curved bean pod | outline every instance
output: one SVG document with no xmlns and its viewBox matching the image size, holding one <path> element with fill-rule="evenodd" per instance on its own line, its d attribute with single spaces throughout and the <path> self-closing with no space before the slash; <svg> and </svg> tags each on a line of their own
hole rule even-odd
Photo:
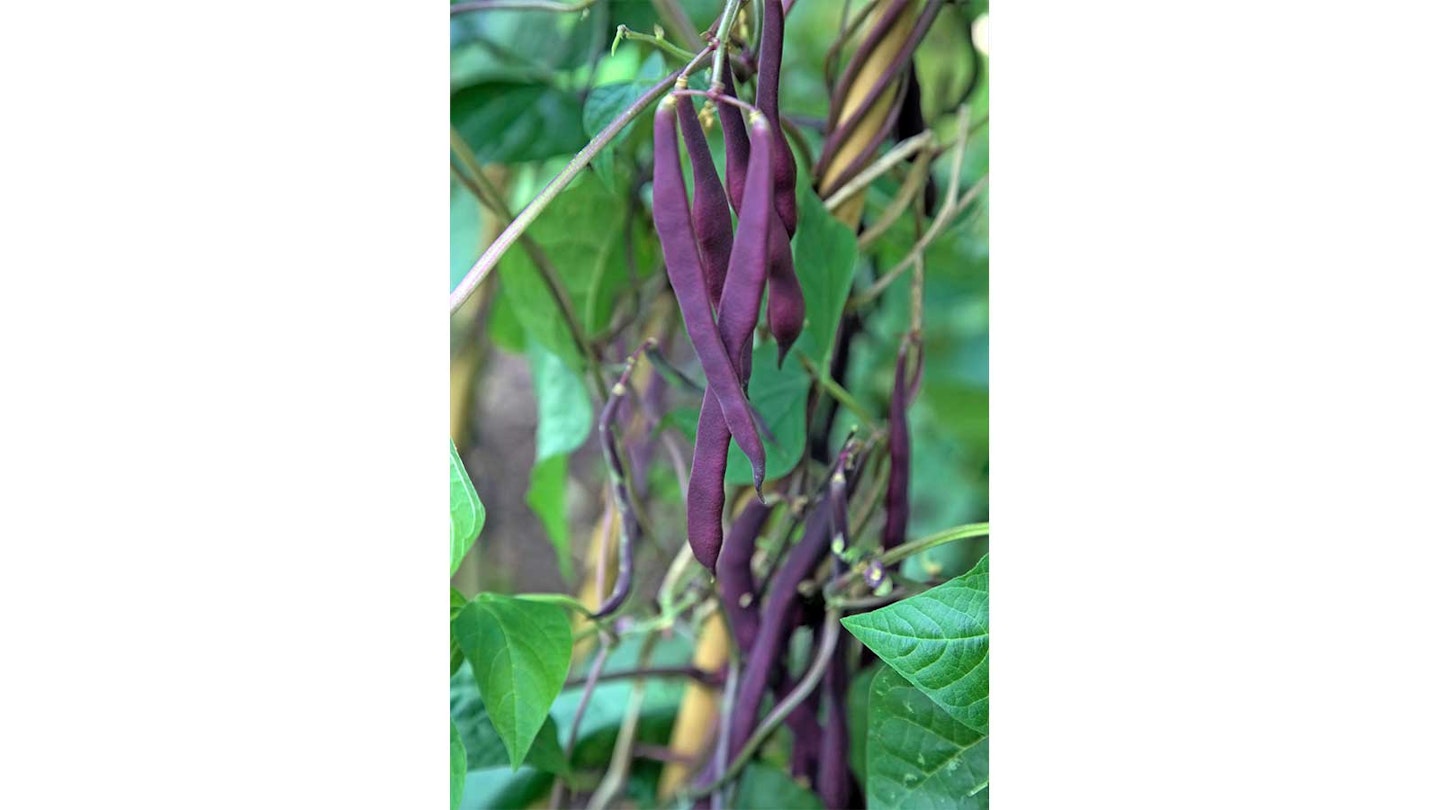
<svg viewBox="0 0 1440 810">
<path fill-rule="evenodd" d="M 723 551 L 723 534 L 722 521 L 725 501 L 724 480 L 728 457 L 730 433 L 719 407 L 719 403 L 713 391 L 708 389 L 703 399 L 698 422 L 686 504 L 686 525 L 687 539 L 697 560 L 708 570 L 716 571 L 717 561 Z"/>
<path fill-rule="evenodd" d="M 772 510 L 772 506 L 756 499 L 746 504 L 732 525 L 730 535 L 720 550 L 716 571 L 716 580 L 722 604 L 730 621 L 736 650 L 749 650 L 754 641 L 759 625 L 759 597 L 751 566 L 758 536 Z"/>
<path fill-rule="evenodd" d="M 784 235 L 780 218 L 777 211 L 772 219 L 767 266 L 769 293 L 767 305 L 767 327 L 778 342 L 778 363 L 782 365 L 788 352 L 798 338 L 803 329 L 806 311 L 804 296 L 795 268 L 789 241 Z"/>
<path fill-rule="evenodd" d="M 750 150 L 749 137 L 742 112 L 733 105 L 721 103 L 717 105 L 719 118 L 724 138 L 726 157 L 726 169 L 725 180 L 731 206 L 737 214 L 742 206 Z M 723 74 L 724 92 L 733 98 L 738 98 L 734 79 L 731 74 L 727 57 Z"/>
<path fill-rule="evenodd" d="M 688 211 L 688 203 L 679 159 L 675 96 L 670 95 L 660 102 L 655 115 L 655 167 L 653 215 L 671 285 L 675 290 L 685 324 L 709 384 L 714 390 L 726 423 L 750 461 L 757 492 L 764 478 L 765 458 L 763 446 L 741 384 L 713 320 L 703 277 L 697 243 Z"/>
<path fill-rule="evenodd" d="M 904 543 L 908 526 L 909 504 L 908 498 L 911 466 L 911 445 L 906 412 L 917 391 L 921 367 L 918 349 L 916 367 L 912 380 L 907 383 L 907 368 L 911 338 L 906 338 L 902 343 L 898 354 L 889 413 L 890 427 L 889 445 L 890 453 L 890 469 L 886 495 L 886 518 L 881 537 L 882 548 L 888 550 Z"/>
<path fill-rule="evenodd" d="M 723 288 L 733 240 L 732 228 L 726 192 L 713 161 L 702 125 L 692 102 L 686 98 L 678 101 L 680 127 L 691 162 L 694 189 L 691 212 L 692 225 L 696 234 L 702 270 L 712 305 L 718 307 Z"/>
<path fill-rule="evenodd" d="M 823 699 L 827 720 L 820 741 L 818 772 L 815 785 L 825 807 L 831 810 L 853 807 L 849 761 L 850 736 L 846 708 L 846 695 L 849 683 L 843 646 L 837 649 L 830 662 L 822 685 Z"/>
<path fill-rule="evenodd" d="M 756 92 L 756 105 L 772 123 L 776 130 L 777 147 L 775 151 L 773 179 L 776 209 L 788 235 L 794 236 L 798 217 L 796 195 L 797 173 L 795 159 L 780 125 L 779 100 L 780 70 L 782 61 L 785 15 L 782 0 L 763 0 L 763 21 Z"/>
<path fill-rule="evenodd" d="M 746 181 L 757 191 L 741 209 L 737 231 L 745 237 L 734 245 L 717 314 L 721 342 L 743 385 L 749 381 L 754 331 L 758 318 L 765 281 L 774 212 L 769 180 L 771 133 L 763 119 L 757 117 L 752 125 L 752 146 Z M 724 478 L 731 431 L 720 417 L 721 401 L 708 390 L 700 411 L 687 498 L 687 536 L 698 561 L 713 571 L 722 547 L 722 520 L 724 501 Z M 763 471 L 754 478 L 758 493 Z"/>
<path fill-rule="evenodd" d="M 620 403 L 624 400 L 629 381 L 639 355 L 654 342 L 648 339 L 642 347 L 628 357 L 625 367 L 616 383 L 611 388 L 610 395 L 602 409 L 598 421 L 602 454 L 609 476 L 614 500 L 622 521 L 617 575 L 610 594 L 594 613 L 592 619 L 608 616 L 620 607 L 631 592 L 633 578 L 634 546 L 642 536 L 642 531 L 626 481 L 621 463 L 615 424 Z"/>
<path fill-rule="evenodd" d="M 717 314 L 719 334 L 728 354 L 744 381 L 748 382 L 750 366 L 748 360 L 766 281 L 774 216 L 773 189 L 768 180 L 772 167 L 773 144 L 776 139 L 765 119 L 757 117 L 751 122 L 750 141 L 751 150 L 746 175 L 749 197 L 740 210 L 736 231 L 743 236 L 732 248 L 725 284 Z"/>
<path fill-rule="evenodd" d="M 761 614 L 760 625 L 736 694 L 730 737 L 730 758 L 737 756 L 757 726 L 761 701 L 770 682 L 770 675 L 785 648 L 792 619 L 792 608 L 798 600 L 797 587 L 823 557 L 828 547 L 831 531 L 830 512 L 825 504 L 819 504 L 809 515 L 802 538 L 791 550 L 770 584 Z"/>
</svg>

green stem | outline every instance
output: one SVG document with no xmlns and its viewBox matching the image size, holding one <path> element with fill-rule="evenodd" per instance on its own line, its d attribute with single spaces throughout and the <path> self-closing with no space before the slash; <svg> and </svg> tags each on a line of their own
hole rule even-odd
<svg viewBox="0 0 1440 810">
<path fill-rule="evenodd" d="M 642 675 L 633 682 L 629 701 L 618 733 L 608 769 L 588 804 L 588 810 L 605 810 L 620 793 L 627 780 L 644 698 L 647 681 Z M 644 638 L 637 661 L 638 667 L 647 668 L 655 645 L 659 637 L 657 632 L 651 632 Z"/>
<path fill-rule="evenodd" d="M 958 540 L 990 536 L 990 525 L 988 521 L 980 523 L 967 524 L 945 530 L 924 538 L 900 545 L 880 555 L 879 562 L 883 565 L 888 566 L 925 551 Z"/>
<path fill-rule="evenodd" d="M 469 0 L 469 2 L 454 3 L 450 7 L 450 16 L 471 12 L 502 10 L 533 10 L 563 13 L 584 11 L 597 2 L 597 0 L 578 0 L 568 3 L 555 0 Z"/>
<path fill-rule="evenodd" d="M 980 537 L 988 537 L 990 533 L 989 521 L 953 527 L 929 536 L 906 543 L 889 550 L 873 560 L 883 566 L 888 567 L 907 558 L 945 544 L 959 540 Z M 840 601 L 843 590 L 863 576 L 871 561 L 867 561 L 839 578 L 825 588 L 827 602 Z"/>
<path fill-rule="evenodd" d="M 809 695 L 818 685 L 828 665 L 838 643 L 840 623 L 840 611 L 831 608 L 826 614 L 822 636 L 817 647 L 817 654 L 801 680 L 787 696 L 775 706 L 747 741 L 735 759 L 717 780 L 687 794 L 688 801 L 711 793 L 734 779 L 754 756 L 766 739 Z"/>
<path fill-rule="evenodd" d="M 480 284 L 497 265 L 503 255 L 544 210 L 627 125 L 658 99 L 670 90 L 676 79 L 697 71 L 712 46 L 706 46 L 689 65 L 671 74 L 649 89 L 594 137 L 557 176 L 546 185 L 532 202 L 523 209 L 487 248 L 450 295 L 450 309 L 452 314 L 459 309 Z"/>
<path fill-rule="evenodd" d="M 591 617 L 589 609 L 575 598 L 566 594 L 556 593 L 536 593 L 532 594 L 517 594 L 515 598 L 531 601 L 555 604 L 575 611 L 587 617 Z"/>
<path fill-rule="evenodd" d="M 711 71 L 711 91 L 719 92 L 723 91 L 722 70 L 732 28 L 739 11 L 745 0 L 727 0 L 718 24 L 715 37 L 712 46 L 714 50 Z"/>
<path fill-rule="evenodd" d="M 616 37 L 612 45 L 612 55 L 620 39 L 631 40 L 647 43 L 661 50 L 678 58 L 684 63 L 694 59 L 696 55 L 660 37 L 637 32 L 622 24 L 617 27 Z"/>
<path fill-rule="evenodd" d="M 858 174 L 824 201 L 827 211 L 833 212 L 857 193 L 865 189 L 875 181 L 901 162 L 921 151 L 933 147 L 935 137 L 928 129 L 901 142 L 879 159 Z"/>
<path fill-rule="evenodd" d="M 850 393 L 831 378 L 828 373 L 822 373 L 806 356 L 800 355 L 802 364 L 813 379 L 833 398 L 865 423 L 866 427 L 872 431 L 877 429 L 878 421 Z"/>
</svg>

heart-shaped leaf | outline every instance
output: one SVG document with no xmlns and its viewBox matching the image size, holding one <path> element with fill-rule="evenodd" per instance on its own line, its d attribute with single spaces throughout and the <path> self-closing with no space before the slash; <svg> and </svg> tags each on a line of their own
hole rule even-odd
<svg viewBox="0 0 1440 810">
<path fill-rule="evenodd" d="M 476 682 L 490 718 L 508 752 L 512 769 L 519 768 L 548 715 L 551 704 L 562 689 L 569 667 L 573 639 L 567 610 L 552 604 L 482 592 L 456 616 L 452 624 L 458 643 L 474 669 Z"/>
<path fill-rule="evenodd" d="M 450 488 L 451 577 L 458 569 L 461 561 L 479 535 L 485 520 L 485 510 L 462 463 L 452 439 L 450 446 Z"/>
<path fill-rule="evenodd" d="M 882 659 L 956 719 L 983 735 L 988 733 L 988 554 L 969 573 L 936 587 L 877 610 L 843 619 L 844 626 Z"/>
</svg>

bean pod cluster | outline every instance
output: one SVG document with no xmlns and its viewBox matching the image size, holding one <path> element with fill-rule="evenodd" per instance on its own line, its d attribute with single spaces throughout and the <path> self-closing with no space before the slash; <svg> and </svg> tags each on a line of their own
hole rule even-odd
<svg viewBox="0 0 1440 810">
<path fill-rule="evenodd" d="M 778 344 L 780 363 L 801 334 L 806 308 L 789 244 L 798 225 L 795 158 L 779 126 L 779 70 L 783 46 L 784 16 L 782 0 L 765 0 L 754 107 L 739 99 L 728 59 L 722 61 L 720 88 L 704 92 L 688 90 L 683 81 L 660 104 L 654 120 L 654 220 L 669 278 L 707 382 L 699 416 L 687 501 L 687 537 L 698 561 L 714 572 L 723 542 L 724 480 L 731 436 L 750 462 L 757 496 L 765 476 L 764 426 L 751 409 L 747 393 L 752 364 L 754 335 L 767 289 L 766 327 Z M 694 103 L 697 95 L 716 103 L 725 147 L 724 180 L 714 164 Z M 682 139 L 692 168 L 693 200 L 688 198 L 679 153 Z"/>
</svg>

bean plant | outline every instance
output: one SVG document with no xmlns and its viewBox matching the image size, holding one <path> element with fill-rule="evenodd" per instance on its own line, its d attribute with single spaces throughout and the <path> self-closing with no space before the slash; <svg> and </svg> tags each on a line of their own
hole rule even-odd
<svg viewBox="0 0 1440 810">
<path fill-rule="evenodd" d="M 451 5 L 451 807 L 883 808 L 988 807 L 988 65 L 984 0 L 472 0 Z M 535 409 L 534 451 L 479 436 L 505 409 Z M 508 479 L 529 479 L 523 502 L 491 495 Z M 533 400 L 514 383 L 515 367 L 528 371 Z"/>
</svg>

